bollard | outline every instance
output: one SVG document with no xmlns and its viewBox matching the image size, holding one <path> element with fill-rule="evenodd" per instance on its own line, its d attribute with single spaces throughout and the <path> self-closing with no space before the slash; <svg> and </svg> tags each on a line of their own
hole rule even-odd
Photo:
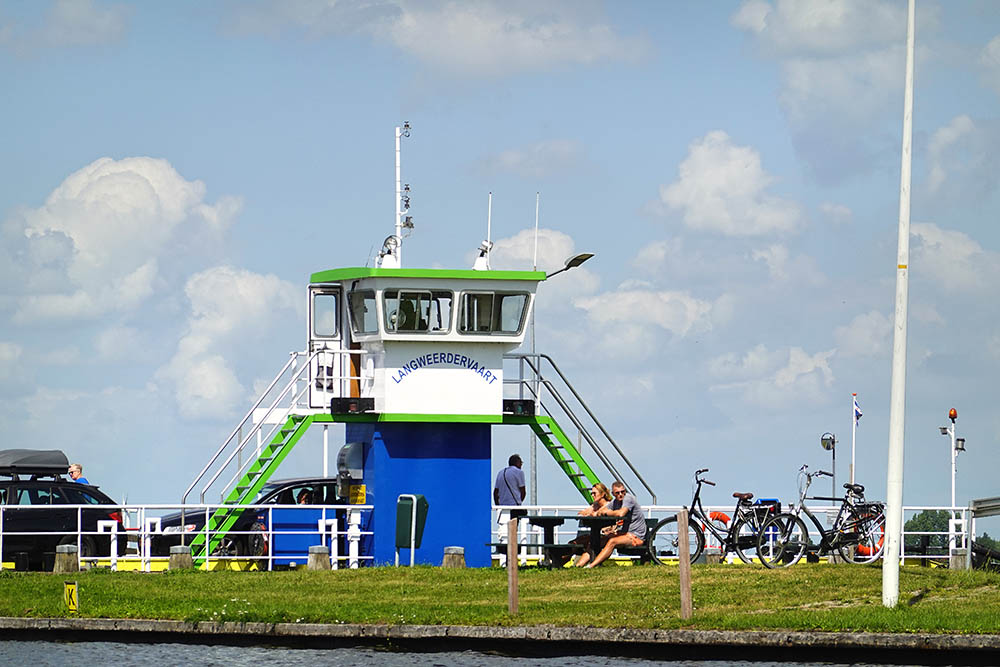
<svg viewBox="0 0 1000 667">
<path fill-rule="evenodd" d="M 680 597 L 681 607 L 681 618 L 686 620 L 691 618 L 693 610 L 691 587 L 691 581 L 690 548 L 688 531 L 689 521 L 689 514 L 687 509 L 682 509 L 677 516 L 678 544 Z"/>
<path fill-rule="evenodd" d="M 79 571 L 78 548 L 76 544 L 61 544 L 56 547 L 55 558 L 52 573 L 70 573 Z"/>
<path fill-rule="evenodd" d="M 308 548 L 308 557 L 307 570 L 331 570 L 330 553 L 330 548 L 324 545 L 315 545 Z"/>
<path fill-rule="evenodd" d="M 951 550 L 949 560 L 949 569 L 954 570 L 963 570 L 968 569 L 966 551 L 964 548 L 955 548 Z"/>
<path fill-rule="evenodd" d="M 444 553 L 442 567 L 449 568 L 465 568 L 466 566 L 464 556 L 464 547 L 456 546 L 446 546 L 444 549 Z"/>
<path fill-rule="evenodd" d="M 194 565 L 191 553 L 190 545 L 175 545 L 170 547 L 168 570 L 183 569 L 192 569 Z"/>
<path fill-rule="evenodd" d="M 518 521 L 517 517 L 511 517 L 508 523 L 507 565 L 508 579 L 508 612 L 512 615 L 517 615 L 519 603 L 518 568 L 518 546 L 517 535 Z"/>
</svg>

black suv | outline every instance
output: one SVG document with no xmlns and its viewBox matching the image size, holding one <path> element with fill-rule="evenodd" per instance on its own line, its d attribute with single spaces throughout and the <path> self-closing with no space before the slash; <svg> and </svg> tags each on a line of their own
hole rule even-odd
<svg viewBox="0 0 1000 667">
<path fill-rule="evenodd" d="M 345 500 L 337 497 L 337 482 L 336 478 L 308 477 L 272 481 L 266 484 L 251 505 L 328 505 L 343 504 Z M 245 510 L 236 521 L 219 548 L 212 555 L 225 556 L 266 556 L 268 551 L 267 528 L 270 514 L 267 509 Z M 151 551 L 154 556 L 169 555 L 169 547 L 180 544 L 182 532 L 186 534 L 184 542 L 190 544 L 195 534 L 204 529 L 206 512 L 202 509 L 189 509 L 184 511 L 184 522 L 182 527 L 180 511 L 161 518 L 161 534 L 152 536 Z M 301 507 L 301 511 L 294 509 L 278 510 L 283 515 L 293 517 L 298 514 L 309 514 L 307 507 Z M 273 533 L 281 533 L 283 527 L 275 524 Z M 285 530 L 300 531 L 304 529 L 301 525 Z M 312 521 L 311 526 L 315 531 L 315 521 L 303 518 L 307 523 Z"/>
<path fill-rule="evenodd" d="M 110 556 L 111 535 L 98 534 L 98 521 L 107 520 L 119 522 L 118 555 L 125 555 L 127 540 L 121 512 L 114 501 L 93 485 L 77 483 L 62 476 L 68 471 L 68 461 L 64 453 L 58 450 L 16 450 L 0 450 L 0 511 L 3 517 L 0 529 L 2 561 L 14 563 L 17 569 L 50 569 L 57 544 L 79 544 L 81 557 Z M 73 505 L 86 506 L 78 510 Z"/>
</svg>

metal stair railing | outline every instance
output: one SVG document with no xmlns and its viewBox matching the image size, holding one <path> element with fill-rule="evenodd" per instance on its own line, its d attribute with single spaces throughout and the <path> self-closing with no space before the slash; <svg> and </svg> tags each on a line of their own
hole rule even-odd
<svg viewBox="0 0 1000 667">
<path fill-rule="evenodd" d="M 185 491 L 181 500 L 182 505 L 186 504 L 188 496 L 191 492 L 205 476 L 237 435 L 241 433 L 243 428 L 281 379 L 303 353 L 292 352 L 289 360 L 277 374 L 255 403 L 210 459 Z M 312 359 L 318 352 L 317 350 L 310 358 L 295 374 L 280 394 L 285 395 L 289 389 L 299 378 L 304 370 L 307 370 Z M 248 440 L 260 430 L 265 420 L 261 420 L 251 431 L 249 435 L 240 441 L 238 448 L 242 449 Z M 202 491 L 200 496 L 201 502 L 204 502 L 204 496 L 207 489 L 211 486 L 211 481 Z M 272 405 L 272 410 L 276 403 L 280 396 Z M 219 476 L 217 471 L 213 481 Z M 225 468 L 224 464 L 220 470 Z"/>
<path fill-rule="evenodd" d="M 601 462 L 615 478 L 622 481 L 631 492 L 631 487 L 622 474 L 601 447 L 555 384 L 541 373 L 542 361 L 547 362 L 561 382 L 615 451 L 634 476 L 650 495 L 653 505 L 657 503 L 656 494 L 632 463 L 555 362 L 548 354 L 505 354 L 504 359 L 518 361 L 518 379 L 508 380 L 505 375 L 504 384 L 518 385 L 521 398 L 525 398 L 525 391 L 549 418 L 558 423 L 556 417 L 542 399 L 542 389 L 547 390 L 562 412 L 577 429 L 581 436 L 591 447 Z M 525 374 L 525 366 L 530 369 L 531 373 Z"/>
</svg>

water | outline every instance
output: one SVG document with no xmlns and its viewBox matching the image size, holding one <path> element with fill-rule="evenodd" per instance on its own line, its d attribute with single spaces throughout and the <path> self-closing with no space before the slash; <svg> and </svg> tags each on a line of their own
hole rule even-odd
<svg viewBox="0 0 1000 667">
<path fill-rule="evenodd" d="M 32 641 L 0 641 L 0 664 L 39 667 L 70 665 L 167 665 L 196 664 L 207 667 L 220 667 L 298 666 L 334 665 L 404 667 L 431 667 L 457 665 L 496 666 L 521 665 L 611 667 L 664 665 L 674 667 L 809 667 L 832 663 L 794 663 L 731 661 L 667 661 L 600 656 L 516 657 L 471 651 L 439 652 L 397 652 L 366 647 L 318 649 L 307 649 L 164 643 L 78 642 Z"/>
</svg>

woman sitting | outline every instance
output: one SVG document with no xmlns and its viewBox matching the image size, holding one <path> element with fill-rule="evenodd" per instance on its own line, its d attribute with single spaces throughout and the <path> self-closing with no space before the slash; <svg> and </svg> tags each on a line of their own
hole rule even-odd
<svg viewBox="0 0 1000 667">
<path fill-rule="evenodd" d="M 612 496 L 608 488 L 601 482 L 594 484 L 590 491 L 593 501 L 591 506 L 578 512 L 579 516 L 597 516 L 597 512 L 612 500 Z M 576 545 L 585 547 L 585 550 L 574 565 L 578 567 L 583 567 L 593 558 L 593 554 L 590 550 L 591 533 L 588 531 L 580 534 L 568 543 Z M 603 535 L 604 531 L 602 531 L 602 547 L 609 535 Z"/>
</svg>

